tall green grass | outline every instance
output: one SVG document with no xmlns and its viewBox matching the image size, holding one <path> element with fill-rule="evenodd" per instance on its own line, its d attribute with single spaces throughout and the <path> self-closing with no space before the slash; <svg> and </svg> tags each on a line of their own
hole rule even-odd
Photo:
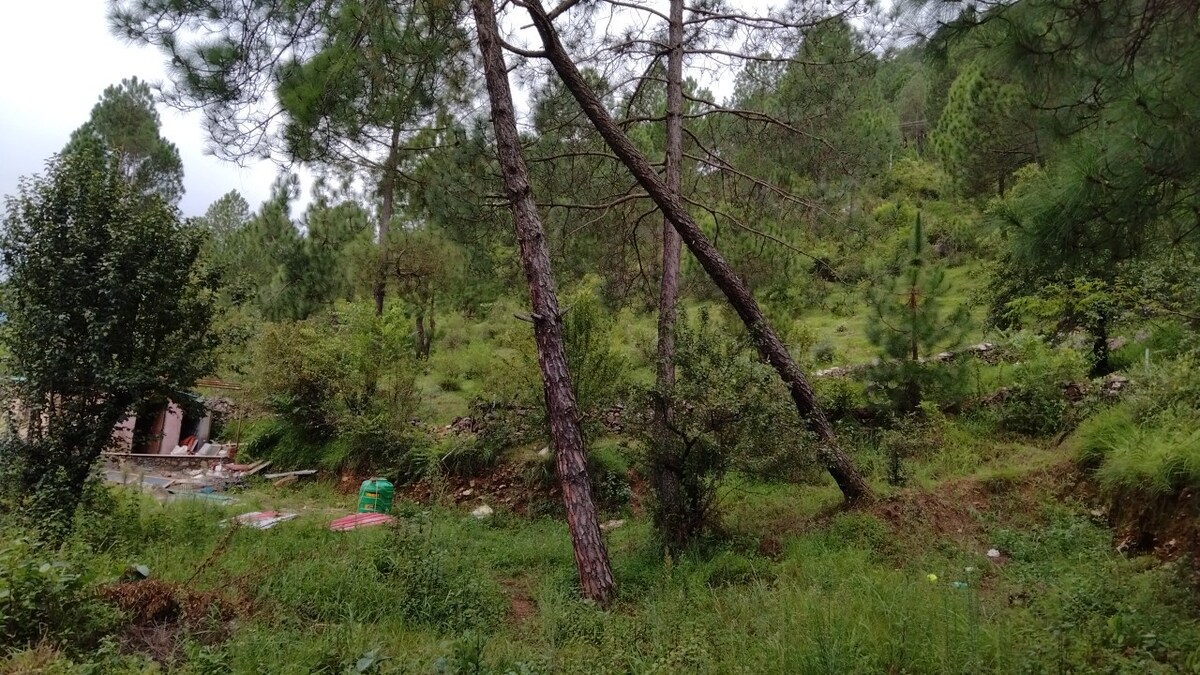
<svg viewBox="0 0 1200 675">
<path fill-rule="evenodd" d="M 1109 530 L 1063 506 L 1022 505 L 1036 515 L 1017 524 L 987 519 L 984 542 L 903 530 L 866 511 L 816 518 L 836 497 L 835 489 L 743 483 L 729 489 L 727 535 L 677 557 L 666 557 L 646 519 L 634 518 L 606 535 L 620 595 L 607 611 L 578 599 L 572 552 L 564 523 L 551 518 L 523 519 L 503 513 L 481 522 L 458 510 L 400 504 L 401 526 L 344 533 L 328 532 L 327 521 L 351 508 L 353 500 L 317 483 L 295 492 L 268 488 L 243 493 L 236 508 L 183 503 L 162 505 L 133 493 L 115 492 L 116 506 L 96 503 L 91 523 L 69 546 L 71 564 L 97 579 L 115 579 L 132 561 L 148 566 L 153 578 L 250 599 L 253 610 L 230 630 L 217 624 L 171 634 L 181 645 L 165 672 L 343 673 L 373 654 L 372 672 L 581 673 L 720 673 L 1167 672 L 1200 662 L 1200 638 L 1193 596 L 1169 569 L 1114 554 Z M 52 652 L 61 672 L 140 672 L 146 657 L 103 647 L 79 653 Z M 223 529 L 220 521 L 241 511 L 285 508 L 302 516 L 268 531 Z M 987 546 L 1000 547 L 1009 559 L 997 566 L 984 555 Z M 779 542 L 770 556 L 759 551 L 763 534 Z M 34 650 L 12 657 L 29 661 L 47 656 Z"/>
<path fill-rule="evenodd" d="M 1128 406 L 1118 406 L 1100 412 L 1082 423 L 1077 432 L 1080 462 L 1095 469 L 1095 476 L 1103 487 L 1112 491 L 1134 492 L 1153 497 L 1167 496 L 1187 487 L 1200 485 L 1200 426 L 1194 416 L 1176 413 L 1159 415 L 1140 424 Z"/>
</svg>

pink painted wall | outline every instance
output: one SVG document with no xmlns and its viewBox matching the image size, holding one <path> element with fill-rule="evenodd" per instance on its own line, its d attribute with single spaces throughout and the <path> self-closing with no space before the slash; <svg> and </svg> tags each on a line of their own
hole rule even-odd
<svg viewBox="0 0 1200 675">
<path fill-rule="evenodd" d="M 180 432 L 183 419 L 183 413 L 182 409 L 172 402 L 169 401 L 163 426 L 163 436 L 159 450 L 159 454 L 168 454 L 180 443 Z"/>
<path fill-rule="evenodd" d="M 165 411 L 161 438 L 156 444 L 152 441 L 146 451 L 152 454 L 169 454 L 180 442 L 180 435 L 184 414 L 181 408 L 171 401 Z M 133 448 L 133 436 L 138 416 L 131 416 L 115 426 L 113 434 L 116 444 L 116 451 L 131 452 Z M 147 413 L 155 417 L 156 413 Z"/>
</svg>

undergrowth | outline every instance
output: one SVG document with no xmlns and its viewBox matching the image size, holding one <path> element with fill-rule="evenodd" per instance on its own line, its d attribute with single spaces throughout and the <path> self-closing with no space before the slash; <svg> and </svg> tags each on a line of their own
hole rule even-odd
<svg viewBox="0 0 1200 675">
<path fill-rule="evenodd" d="M 47 643 L 34 635 L 9 646 L 8 665 L 48 661 L 62 672 L 142 672 L 155 658 L 166 672 L 350 673 L 363 662 L 368 672 L 587 673 L 618 672 L 1175 672 L 1200 665 L 1200 632 L 1192 592 L 1172 568 L 1115 552 L 1110 532 L 1081 506 L 1057 505 L 1045 493 L 1016 490 L 1032 450 L 1013 447 L 984 462 L 995 466 L 980 485 L 991 491 L 999 473 L 1010 472 L 995 511 L 964 510 L 978 535 L 967 536 L 893 523 L 870 510 L 823 516 L 836 497 L 833 488 L 761 483 L 737 476 L 721 496 L 727 515 L 724 534 L 667 557 L 644 516 L 606 534 L 619 596 L 609 611 L 579 600 L 569 540 L 563 522 L 549 518 L 523 519 L 503 514 L 481 521 L 455 510 L 400 504 L 401 525 L 334 534 L 325 524 L 352 500 L 319 483 L 297 492 L 250 490 L 236 507 L 222 509 L 202 504 L 159 504 L 137 493 L 107 490 L 90 498 L 94 528 L 79 528 L 62 554 L 87 582 L 79 593 L 117 581 L 133 563 L 146 566 L 154 580 L 198 594 L 218 594 L 246 609 L 233 631 L 216 624 L 168 624 L 158 628 L 172 648 L 150 652 L 111 646 L 134 644 L 120 622 L 81 643 L 68 630 L 49 631 L 65 640 Z M 239 511 L 291 508 L 302 516 L 267 531 L 222 528 L 220 521 Z M 930 476 L 945 450 L 929 449 L 911 457 L 914 475 Z M 4 565 L 25 575 L 44 552 L 24 547 Z M 919 433 L 962 440 L 955 422 L 933 420 Z M 23 621 L 55 620 L 51 604 Z M 999 562 L 984 555 L 989 546 L 1003 551 Z M 616 469 L 619 445 L 605 452 Z"/>
</svg>

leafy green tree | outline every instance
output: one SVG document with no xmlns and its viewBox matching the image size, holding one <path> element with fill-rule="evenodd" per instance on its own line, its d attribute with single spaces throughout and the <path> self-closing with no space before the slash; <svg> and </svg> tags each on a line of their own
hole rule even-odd
<svg viewBox="0 0 1200 675">
<path fill-rule="evenodd" d="M 518 254 L 512 240 L 509 214 L 489 196 L 501 193 L 494 147 L 481 119 L 468 126 L 455 125 L 443 133 L 448 140 L 436 151 L 425 154 L 412 169 L 413 180 L 405 185 L 404 193 L 408 218 L 435 228 L 461 251 L 464 272 L 473 280 L 458 296 L 459 307 L 469 313 L 494 300 L 502 291 L 520 289 L 521 278 Z"/>
<path fill-rule="evenodd" d="M 320 51 L 307 60 L 293 59 L 279 73 L 278 95 L 288 118 L 283 134 L 287 155 L 346 174 L 364 172 L 377 187 L 379 206 L 377 241 L 382 245 L 373 287 L 377 314 L 382 314 L 387 276 L 386 246 L 400 184 L 409 178 L 403 164 L 411 164 L 421 152 L 415 148 L 438 145 L 438 136 L 424 128 L 442 126 L 448 119 L 446 112 L 464 97 L 467 41 L 454 3 L 419 0 L 401 5 L 373 0 L 343 0 L 328 20 Z"/>
<path fill-rule="evenodd" d="M 944 42 L 973 43 L 985 49 L 979 58 L 989 60 L 989 70 L 1021 88 L 1042 129 L 1041 165 L 1021 170 L 1011 191 L 990 210 L 1011 241 L 994 282 L 992 319 L 1000 324 L 1015 317 L 1008 310 L 1014 300 L 1052 288 L 1075 288 L 1066 295 L 1105 301 L 1085 301 L 1086 312 L 1074 301 L 1057 302 L 1069 322 L 1086 317 L 1094 340 L 1096 373 L 1109 370 L 1105 338 L 1115 317 L 1136 306 L 1116 307 L 1111 301 L 1125 295 L 1120 289 L 1138 287 L 1138 280 L 1127 272 L 1153 260 L 1173 258 L 1182 247 L 1194 250 L 1200 238 L 1195 215 L 1200 208 L 1200 140 L 1195 120 L 1200 108 L 1200 93 L 1193 84 L 1200 65 L 1200 38 L 1196 33 L 1194 5 L 1184 2 L 1101 0 L 1083 5 L 1055 0 L 1026 0 L 1016 3 L 997 3 L 986 11 L 962 11 L 962 3 L 924 2 L 920 4 L 953 8 L 953 20 L 941 22 Z"/>
<path fill-rule="evenodd" d="M 372 231 L 369 213 L 354 200 L 330 204 L 321 198 L 312 204 L 297 222 L 291 218 L 289 203 L 295 196 L 295 182 L 292 176 L 276 183 L 273 197 L 263 204 L 258 213 L 229 236 L 223 257 L 215 262 L 224 271 L 236 304 L 249 299 L 265 319 L 273 321 L 288 319 L 299 320 L 331 307 L 338 298 L 351 298 L 356 288 L 355 259 L 364 247 L 369 247 Z"/>
<path fill-rule="evenodd" d="M 342 179 L 352 175 L 372 187 L 377 204 L 377 241 L 384 241 L 396 210 L 397 192 L 410 174 L 405 170 L 437 141 L 426 129 L 449 126 L 448 112 L 471 97 L 466 85 L 470 66 L 462 4 L 440 0 L 338 0 L 334 2 L 297 2 L 281 6 L 271 0 L 232 3 L 215 0 L 179 4 L 173 0 L 113 1 L 113 21 L 122 35 L 159 46 L 169 55 L 173 84 L 163 93 L 167 101 L 184 109 L 203 106 L 216 155 L 239 160 L 254 156 L 281 155 Z M 383 312 L 386 261 L 380 259 L 373 287 L 377 315 Z"/>
<path fill-rule="evenodd" d="M 249 371 L 250 391 L 273 416 L 272 423 L 251 441 L 249 451 L 288 466 L 323 466 L 336 470 L 355 467 L 368 470 L 397 468 L 410 450 L 421 442 L 420 432 L 410 423 L 420 401 L 415 381 L 418 369 L 412 354 L 403 311 L 394 306 L 379 318 L 364 304 L 343 303 L 333 310 L 298 321 L 267 322 L 252 344 L 253 359 Z"/>
<path fill-rule="evenodd" d="M 209 232 L 209 247 L 216 256 L 226 255 L 234 237 L 251 218 L 250 207 L 241 194 L 234 190 L 224 195 L 210 205 L 203 216 L 196 219 L 196 224 Z"/>
<path fill-rule="evenodd" d="M 413 317 L 415 350 L 417 358 L 425 358 L 429 356 L 436 331 L 436 318 L 439 302 L 451 299 L 461 288 L 463 277 L 463 257 L 460 248 L 434 228 L 427 226 L 416 228 L 400 228 L 391 230 L 378 259 L 384 260 L 387 280 L 395 285 L 398 295 L 405 303 L 405 310 Z"/>
<path fill-rule="evenodd" d="M 96 105 L 92 109 L 89 121 L 74 132 L 63 153 L 71 153 L 91 139 L 97 139 L 116 157 L 116 164 L 123 176 L 139 191 L 145 194 L 156 194 L 169 204 L 177 204 L 183 193 L 183 166 L 176 146 L 160 135 L 161 121 L 156 109 L 154 95 L 148 83 L 133 77 L 105 89 Z"/>
<path fill-rule="evenodd" d="M 120 158 L 112 155 L 98 139 L 78 138 L 73 150 L 49 161 L 46 176 L 23 181 L 18 195 L 7 200 L 4 235 L 0 240 L 0 256 L 6 276 L 3 335 L 11 396 L 19 415 L 11 421 L 3 455 L 9 485 L 42 515 L 56 513 L 53 523 L 67 524 L 95 462 L 112 441 L 114 427 L 142 400 L 173 398 L 212 370 L 216 337 L 211 331 L 215 278 L 196 262 L 204 234 L 197 228 L 181 224 L 177 210 L 155 194 L 148 198 L 128 179 Z"/>
<path fill-rule="evenodd" d="M 950 289 L 943 270 L 929 263 L 919 213 L 912 228 L 911 247 L 899 273 L 873 288 L 867 337 L 880 351 L 881 362 L 873 368 L 872 378 L 882 391 L 893 410 L 905 414 L 915 411 L 933 387 L 946 382 L 954 383 L 956 374 L 947 372 L 945 365 L 930 359 L 940 351 L 955 346 L 964 337 L 970 318 L 964 306 L 945 308 L 945 301 Z"/>
</svg>

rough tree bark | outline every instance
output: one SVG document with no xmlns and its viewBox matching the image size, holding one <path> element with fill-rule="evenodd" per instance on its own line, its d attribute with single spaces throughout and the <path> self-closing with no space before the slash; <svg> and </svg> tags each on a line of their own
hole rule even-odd
<svg viewBox="0 0 1200 675">
<path fill-rule="evenodd" d="M 736 274 L 705 235 L 687 210 L 678 192 L 672 191 L 614 120 L 585 80 L 562 44 L 550 18 L 538 0 L 520 0 L 519 4 L 526 8 L 543 42 L 546 57 L 606 143 L 629 169 L 635 178 L 679 233 L 683 241 L 727 299 L 745 325 L 761 357 L 772 366 L 787 385 L 798 411 L 820 442 L 819 459 L 838 484 L 847 502 L 855 503 L 873 500 L 872 491 L 850 458 L 838 444 L 833 428 L 820 405 L 810 384 L 774 330 L 768 323 L 748 287 Z"/>
<path fill-rule="evenodd" d="M 378 238 L 380 249 L 379 264 L 373 289 L 376 316 L 383 316 L 388 262 L 388 238 L 390 230 L 390 222 L 394 214 L 394 203 L 396 183 L 396 176 L 399 158 L 400 128 L 398 124 L 393 130 L 388 155 L 384 164 L 380 185 L 381 201 L 380 221 L 378 227 Z"/>
<path fill-rule="evenodd" d="M 662 233 L 662 272 L 660 288 L 657 346 L 655 433 L 657 446 L 652 457 L 653 480 L 659 502 L 658 513 L 660 530 L 675 540 L 686 538 L 676 516 L 683 507 L 681 500 L 681 468 L 673 450 L 679 443 L 671 431 L 674 410 L 673 395 L 676 378 L 675 329 L 680 280 L 681 239 L 668 218 L 664 217 Z M 682 175 L 683 96 L 682 91 L 683 48 L 683 0 L 670 0 L 669 19 L 666 112 L 665 173 L 667 188 L 676 193 L 681 193 Z"/>
<path fill-rule="evenodd" d="M 611 600 L 614 583 L 590 488 L 579 416 L 565 356 L 561 319 L 551 271 L 549 251 L 540 217 L 534 200 L 526 166 L 520 145 L 510 87 L 492 0 L 472 0 L 486 83 L 492 110 L 492 116 L 505 191 L 513 212 L 516 232 L 531 299 L 533 324 L 552 440 L 556 451 L 556 464 L 583 595 L 602 604 Z"/>
</svg>

